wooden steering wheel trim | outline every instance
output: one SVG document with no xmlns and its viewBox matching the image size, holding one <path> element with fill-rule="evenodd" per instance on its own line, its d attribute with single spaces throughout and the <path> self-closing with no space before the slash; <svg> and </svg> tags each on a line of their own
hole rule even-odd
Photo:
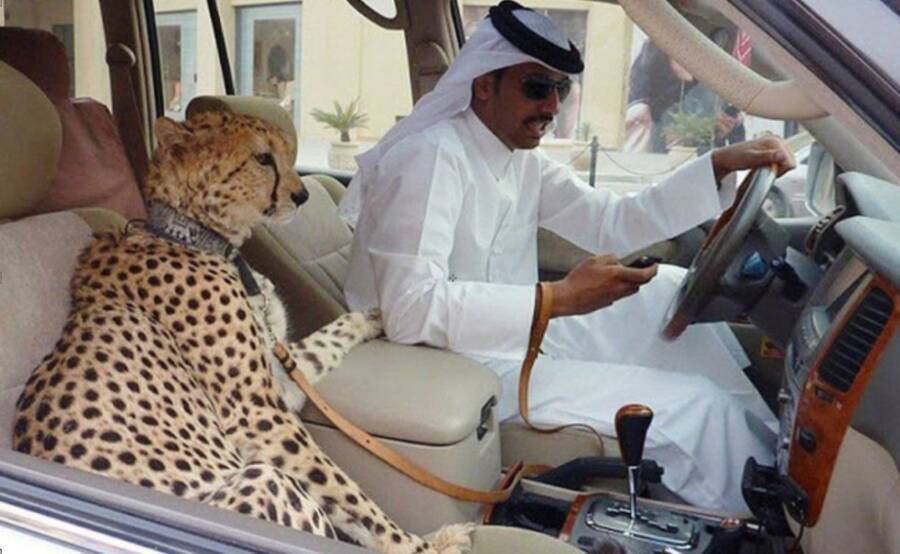
<svg viewBox="0 0 900 554">
<path fill-rule="evenodd" d="M 722 213 L 701 245 L 700 249 L 692 264 L 692 270 L 696 270 L 696 265 L 712 247 L 715 241 L 724 230 L 731 222 L 739 207 L 742 203 L 757 175 L 759 168 L 756 168 L 746 176 L 736 191 L 735 199 L 731 206 Z M 669 309 L 668 319 L 661 332 L 664 339 L 671 340 L 678 338 L 693 321 L 691 316 L 684 312 L 682 304 L 687 283 L 684 282 Z M 777 176 L 777 166 L 773 164 L 767 167 Z"/>
<path fill-rule="evenodd" d="M 736 192 L 735 200 L 720 216 L 704 240 L 700 247 L 701 251 L 706 250 L 726 225 L 730 222 L 737 208 L 750 186 L 757 171 L 753 170 L 746 176 L 738 188 Z"/>
</svg>

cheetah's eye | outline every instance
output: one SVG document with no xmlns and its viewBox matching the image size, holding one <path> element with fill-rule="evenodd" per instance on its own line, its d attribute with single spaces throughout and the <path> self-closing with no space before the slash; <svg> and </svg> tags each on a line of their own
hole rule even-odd
<svg viewBox="0 0 900 554">
<path fill-rule="evenodd" d="M 259 154 L 255 154 L 254 157 L 259 164 L 269 166 L 275 166 L 275 161 L 273 155 L 269 152 Z"/>
</svg>

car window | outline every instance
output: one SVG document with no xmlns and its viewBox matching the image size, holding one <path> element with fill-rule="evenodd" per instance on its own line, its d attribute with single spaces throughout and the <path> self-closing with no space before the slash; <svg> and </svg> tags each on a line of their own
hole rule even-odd
<svg viewBox="0 0 900 554">
<path fill-rule="evenodd" d="M 53 0 L 6 0 L 0 4 L 0 26 L 40 30 L 52 33 L 64 47 L 69 76 L 68 89 L 69 97 L 95 99 L 111 109 L 111 91 L 108 71 L 105 61 L 106 50 L 99 2 L 64 2 Z M 42 67 L 33 67 L 35 73 L 41 73 Z"/>
<path fill-rule="evenodd" d="M 299 139 L 297 164 L 304 169 L 355 170 L 354 155 L 376 142 L 400 118 L 409 113 L 412 103 L 405 42 L 402 31 L 382 29 L 359 14 L 346 2 L 324 2 L 219 0 L 217 4 L 226 41 L 236 94 L 271 98 L 291 114 Z M 154 4 L 159 42 L 166 115 L 183 119 L 185 106 L 194 96 L 226 94 L 209 14 L 204 0 L 156 0 Z M 371 3 L 375 8 L 383 5 L 383 1 Z"/>
<path fill-rule="evenodd" d="M 586 181 L 624 193 L 634 192 L 667 176 L 680 166 L 715 147 L 771 134 L 789 137 L 806 133 L 796 122 L 776 121 L 748 115 L 725 101 L 698 81 L 663 52 L 632 22 L 619 5 L 583 0 L 525 0 L 523 4 L 543 13 L 556 22 L 582 53 L 586 67 L 582 75 L 576 77 L 576 86 L 561 108 L 554 130 L 543 139 L 542 148 L 553 158 L 571 165 Z M 778 217 L 807 215 L 804 192 L 805 174 L 802 167 L 796 173 L 784 178 L 765 205 L 770 214 Z M 756 47 L 749 35 L 727 22 L 703 29 L 704 33 L 742 63 L 751 65 Z M 491 0 L 459 0 L 464 30 L 467 36 L 487 14 Z"/>
</svg>

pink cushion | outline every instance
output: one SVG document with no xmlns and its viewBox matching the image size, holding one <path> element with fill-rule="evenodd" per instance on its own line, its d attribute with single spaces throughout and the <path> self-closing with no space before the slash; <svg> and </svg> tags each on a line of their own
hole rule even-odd
<svg viewBox="0 0 900 554">
<path fill-rule="evenodd" d="M 69 78 L 65 49 L 62 44 L 53 34 L 43 30 L 8 27 L 0 27 L 0 58 L 27 76 L 48 96 L 56 108 L 63 127 L 63 141 L 56 178 L 47 194 L 26 216 L 81 207 L 101 207 L 113 210 L 129 218 L 140 218 L 146 216 L 138 182 L 129 162 L 116 124 L 109 110 L 102 104 L 91 99 L 72 99 L 68 98 Z"/>
<path fill-rule="evenodd" d="M 113 210 L 129 218 L 141 218 L 145 216 L 145 210 L 136 179 L 128 161 L 119 133 L 112 116 L 105 105 L 90 99 L 78 99 L 55 102 L 62 124 L 63 141 L 56 179 L 45 197 L 33 208 L 33 214 L 69 209 L 77 207 L 97 206 Z"/>
</svg>

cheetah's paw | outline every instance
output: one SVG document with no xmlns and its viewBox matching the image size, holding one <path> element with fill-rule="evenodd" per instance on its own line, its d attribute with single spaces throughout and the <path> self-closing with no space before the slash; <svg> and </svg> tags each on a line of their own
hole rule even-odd
<svg viewBox="0 0 900 554">
<path fill-rule="evenodd" d="M 471 547 L 471 536 L 475 528 L 473 523 L 445 525 L 425 538 L 430 544 L 434 552 L 438 554 L 462 554 L 469 551 Z"/>
<path fill-rule="evenodd" d="M 364 322 L 363 326 L 364 332 L 364 340 L 369 340 L 382 336 L 384 328 L 383 329 L 382 313 L 379 308 L 371 308 L 363 312 L 364 318 Z"/>
</svg>

